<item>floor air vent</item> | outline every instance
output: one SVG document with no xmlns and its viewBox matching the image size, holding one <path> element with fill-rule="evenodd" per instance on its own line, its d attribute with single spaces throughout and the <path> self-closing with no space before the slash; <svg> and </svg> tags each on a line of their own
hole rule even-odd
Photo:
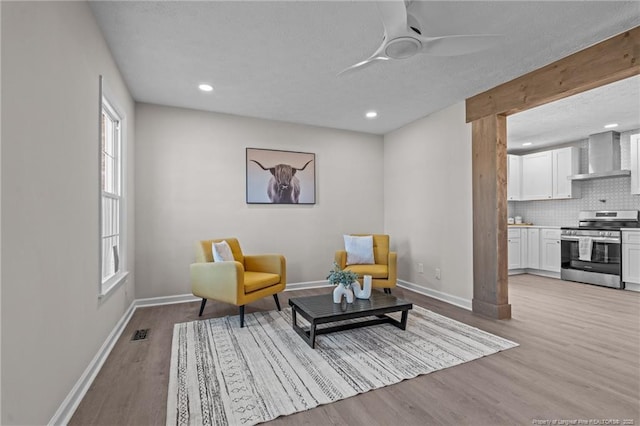
<svg viewBox="0 0 640 426">
<path fill-rule="evenodd" d="M 140 330 L 136 330 L 131 340 L 133 341 L 140 340 L 144 340 L 147 338 L 150 329 L 138 329 Z"/>
</svg>

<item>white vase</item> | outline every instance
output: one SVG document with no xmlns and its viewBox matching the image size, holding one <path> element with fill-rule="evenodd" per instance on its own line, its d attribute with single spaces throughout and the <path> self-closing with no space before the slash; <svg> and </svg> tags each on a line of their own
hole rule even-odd
<svg viewBox="0 0 640 426">
<path fill-rule="evenodd" d="M 353 303 L 354 297 L 353 291 L 349 288 L 344 287 L 342 284 L 338 284 L 334 290 L 333 295 L 333 299 L 334 303 L 341 303 L 342 297 L 346 297 L 347 303 Z"/>
<path fill-rule="evenodd" d="M 363 280 L 363 289 L 360 288 L 360 284 L 356 281 L 352 283 L 351 287 L 354 293 L 356 298 L 361 299 L 369 299 L 371 294 L 372 284 L 372 276 L 368 275 L 364 275 Z"/>
<path fill-rule="evenodd" d="M 353 303 L 354 301 L 354 294 L 351 288 L 346 288 L 345 291 L 345 296 L 348 304 L 349 303 Z"/>
</svg>

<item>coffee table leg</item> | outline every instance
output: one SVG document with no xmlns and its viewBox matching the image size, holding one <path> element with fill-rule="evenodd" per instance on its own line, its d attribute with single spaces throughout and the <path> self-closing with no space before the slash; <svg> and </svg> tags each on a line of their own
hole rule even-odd
<svg viewBox="0 0 640 426">
<path fill-rule="evenodd" d="M 408 317 L 408 310 L 403 310 L 402 313 L 400 327 L 402 330 L 406 330 L 406 328 Z"/>
<path fill-rule="evenodd" d="M 315 347 L 315 339 L 316 329 L 316 325 L 314 321 L 312 321 L 311 325 L 310 323 L 309 338 L 309 343 L 312 349 L 316 348 Z"/>
<path fill-rule="evenodd" d="M 311 322 L 308 332 L 305 332 L 297 323 L 297 312 L 295 307 L 292 307 L 292 326 L 295 331 L 304 339 L 311 348 L 314 348 L 315 342 L 316 326 L 315 322 Z"/>
</svg>

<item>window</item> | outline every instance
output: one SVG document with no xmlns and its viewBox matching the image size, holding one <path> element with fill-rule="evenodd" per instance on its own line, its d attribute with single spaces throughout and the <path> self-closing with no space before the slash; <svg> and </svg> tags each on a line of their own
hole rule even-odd
<svg viewBox="0 0 640 426">
<path fill-rule="evenodd" d="M 121 115 L 109 100 L 103 94 L 101 106 L 100 129 L 100 161 L 101 183 L 100 222 L 101 236 L 100 258 L 101 262 L 101 295 L 105 295 L 112 288 L 124 281 L 126 274 L 124 266 L 125 245 L 124 224 L 125 200 L 123 188 L 123 141 L 122 134 L 123 120 Z"/>
</svg>

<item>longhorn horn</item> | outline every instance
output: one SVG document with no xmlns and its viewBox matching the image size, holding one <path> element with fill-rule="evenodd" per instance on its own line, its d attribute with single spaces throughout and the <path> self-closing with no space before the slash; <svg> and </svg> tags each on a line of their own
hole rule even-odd
<svg viewBox="0 0 640 426">
<path fill-rule="evenodd" d="M 271 169 L 267 168 L 265 168 L 262 164 L 257 161 L 252 159 L 253 160 L 249 160 L 252 161 L 260 166 L 263 170 L 267 171 L 271 171 Z"/>
<path fill-rule="evenodd" d="M 303 171 L 309 163 L 313 161 L 314 160 L 310 160 L 301 168 L 293 168 L 294 170 L 299 171 Z"/>
</svg>

